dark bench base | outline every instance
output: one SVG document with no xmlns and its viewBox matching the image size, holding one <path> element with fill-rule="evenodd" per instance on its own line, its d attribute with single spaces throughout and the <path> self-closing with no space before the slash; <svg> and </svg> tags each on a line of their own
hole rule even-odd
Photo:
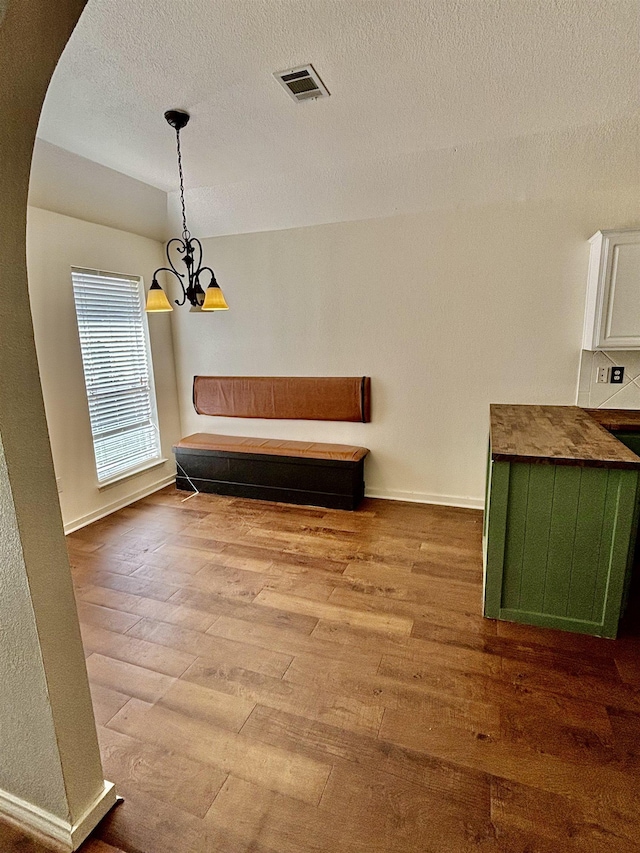
<svg viewBox="0 0 640 853">
<path fill-rule="evenodd" d="M 190 491 L 195 490 L 217 494 L 339 509 L 355 510 L 364 496 L 364 458 L 356 462 L 210 450 L 184 449 L 175 450 L 178 473 L 176 480 L 177 488 Z"/>
</svg>

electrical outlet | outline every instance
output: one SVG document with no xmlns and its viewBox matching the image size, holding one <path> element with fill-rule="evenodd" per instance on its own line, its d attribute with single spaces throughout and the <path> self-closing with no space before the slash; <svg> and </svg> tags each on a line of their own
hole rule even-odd
<svg viewBox="0 0 640 853">
<path fill-rule="evenodd" d="M 56 482 L 57 488 L 58 493 L 61 493 L 63 490 L 62 482 L 62 478 L 56 478 Z"/>
<path fill-rule="evenodd" d="M 624 380 L 624 376 L 625 368 L 622 366 L 614 366 L 611 368 L 610 383 L 613 384 L 623 384 Z"/>
<path fill-rule="evenodd" d="M 609 381 L 610 367 L 600 367 L 597 369 L 597 373 L 596 382 L 599 383 L 608 383 Z"/>
</svg>

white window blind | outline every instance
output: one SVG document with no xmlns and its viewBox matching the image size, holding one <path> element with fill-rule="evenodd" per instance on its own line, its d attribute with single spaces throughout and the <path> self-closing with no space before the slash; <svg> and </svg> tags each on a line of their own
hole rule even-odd
<svg viewBox="0 0 640 853">
<path fill-rule="evenodd" d="M 143 306 L 143 288 L 140 278 L 73 268 L 72 279 L 98 479 L 100 483 L 122 476 L 160 457 L 159 434 L 147 326 Z"/>
</svg>

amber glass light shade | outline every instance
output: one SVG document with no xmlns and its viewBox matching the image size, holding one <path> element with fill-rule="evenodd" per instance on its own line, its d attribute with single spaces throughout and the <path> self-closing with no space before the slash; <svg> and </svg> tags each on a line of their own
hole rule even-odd
<svg viewBox="0 0 640 853">
<path fill-rule="evenodd" d="M 164 292 L 156 280 L 154 279 L 147 295 L 146 308 L 146 312 L 168 312 L 173 310 L 173 308 Z"/>
<path fill-rule="evenodd" d="M 206 291 L 204 303 L 201 308 L 202 311 L 228 310 L 229 308 L 221 289 L 217 284 L 210 284 Z"/>
</svg>

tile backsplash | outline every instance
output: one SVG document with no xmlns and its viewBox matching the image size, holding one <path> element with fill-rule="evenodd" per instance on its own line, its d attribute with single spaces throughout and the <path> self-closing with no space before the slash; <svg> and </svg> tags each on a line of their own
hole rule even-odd
<svg viewBox="0 0 640 853">
<path fill-rule="evenodd" d="M 577 395 L 577 405 L 585 407 L 604 408 L 640 409 L 640 351 L 590 351 L 582 350 Z M 612 367 L 615 366 L 625 366 L 624 382 L 620 385 L 596 382 L 597 372 L 600 367 Z"/>
</svg>

